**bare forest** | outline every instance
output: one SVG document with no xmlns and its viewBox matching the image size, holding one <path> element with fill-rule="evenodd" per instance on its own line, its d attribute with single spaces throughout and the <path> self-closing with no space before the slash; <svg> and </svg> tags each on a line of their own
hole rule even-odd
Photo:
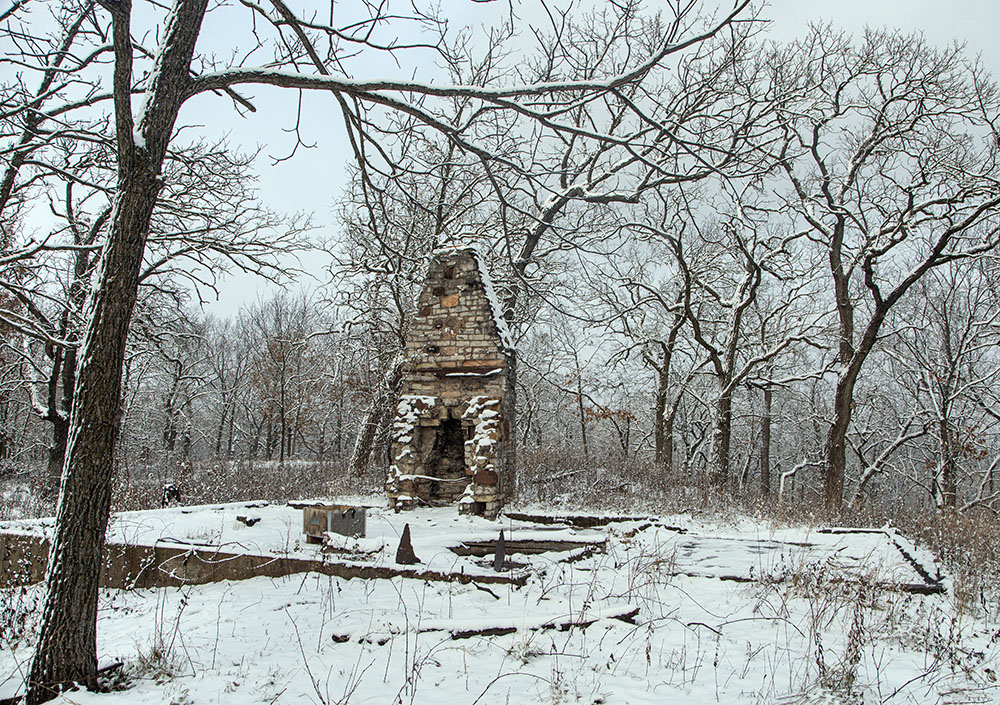
<svg viewBox="0 0 1000 705">
<path fill-rule="evenodd" d="M 815 23 L 787 41 L 770 32 L 768 6 L 747 2 L 464 3 L 457 20 L 432 3 L 332 3 L 91 0 L 15 1 L 0 18 L 0 522 L 54 517 L 48 570 L 33 607 L 1 597 L 0 647 L 16 654 L 15 619 L 39 626 L 21 657 L 26 703 L 45 702 L 71 682 L 98 687 L 98 556 L 120 513 L 174 506 L 383 494 L 408 340 L 431 253 L 447 247 L 475 247 L 488 272 L 516 353 L 516 471 L 509 480 L 511 505 L 588 513 L 651 513 L 799 526 L 896 527 L 953 577 L 952 598 L 998 618 L 1000 492 L 1000 89 L 973 50 L 889 27 L 853 32 Z M 317 140 L 337 140 L 347 178 L 311 213 L 288 212 L 256 180 L 279 162 L 299 163 Z M 328 135 L 286 124 L 274 127 L 274 145 L 234 146 L 226 122 L 250 120 L 267 101 L 296 104 L 299 118 L 322 98 Z M 838 702 L 902 702 L 862 697 L 853 676 L 842 693 L 808 637 L 801 656 Z M 216 294 L 255 275 L 238 312 L 212 308 Z M 310 671 L 306 690 L 312 702 L 346 702 L 365 690 L 333 696 Z M 723 695 L 725 702 L 765 702 L 787 692 L 776 688 L 759 697 Z M 398 702 L 420 700 L 408 675 Z M 310 664 L 300 636 L 294 658 Z"/>
</svg>

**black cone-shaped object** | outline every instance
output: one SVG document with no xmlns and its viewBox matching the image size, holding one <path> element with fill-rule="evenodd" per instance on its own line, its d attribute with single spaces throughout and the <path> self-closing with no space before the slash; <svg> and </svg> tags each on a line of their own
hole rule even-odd
<svg viewBox="0 0 1000 705">
<path fill-rule="evenodd" d="M 416 556 L 412 544 L 409 524 L 407 523 L 404 528 L 397 550 L 395 560 L 397 564 L 410 565 L 420 563 L 420 561 Z"/>
<path fill-rule="evenodd" d="M 497 544 L 494 558 L 493 567 L 494 571 L 501 572 L 503 569 L 505 558 L 505 539 L 503 530 L 501 530 Z"/>
</svg>

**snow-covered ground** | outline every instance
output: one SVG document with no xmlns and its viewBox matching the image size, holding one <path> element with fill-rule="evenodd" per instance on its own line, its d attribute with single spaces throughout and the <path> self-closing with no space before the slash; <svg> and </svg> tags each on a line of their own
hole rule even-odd
<svg viewBox="0 0 1000 705">
<path fill-rule="evenodd" d="M 581 556 L 581 550 L 510 556 L 528 576 L 526 585 L 421 581 L 407 578 L 348 580 L 313 573 L 177 588 L 102 592 L 98 630 L 101 663 L 124 662 L 129 688 L 104 694 L 70 692 L 64 701 L 76 703 L 535 703 L 789 702 L 912 703 L 1000 701 L 996 675 L 1000 631 L 984 612 L 961 615 L 947 589 L 941 594 L 915 594 L 910 590 L 937 587 L 938 570 L 931 559 L 893 532 L 832 533 L 814 528 L 774 528 L 749 520 L 716 523 L 679 516 L 627 521 L 586 529 L 532 522 L 459 517 L 453 508 L 421 510 L 402 514 L 372 507 L 365 539 L 338 538 L 341 548 L 358 552 L 335 558 L 391 567 L 404 523 L 410 523 L 415 552 L 425 570 L 494 576 L 490 557 L 458 556 L 448 548 L 467 541 L 495 539 L 502 528 L 507 539 L 603 542 L 603 550 Z M 223 505 L 120 514 L 109 531 L 110 540 L 222 547 L 226 551 L 313 557 L 319 549 L 303 540 L 301 510 L 282 506 Z M 30 635 L 0 652 L 0 697 L 13 695 L 31 650 Z M 6 522 L 0 530 L 45 531 L 41 522 Z M 18 599 L 29 602 L 41 592 L 37 586 Z M 261 519 L 249 528 L 236 515 Z M 632 622 L 614 618 L 638 610 Z"/>
</svg>

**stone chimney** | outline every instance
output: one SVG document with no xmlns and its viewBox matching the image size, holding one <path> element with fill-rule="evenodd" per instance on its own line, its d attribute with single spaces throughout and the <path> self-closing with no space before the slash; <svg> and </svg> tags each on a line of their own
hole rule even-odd
<svg viewBox="0 0 1000 705">
<path fill-rule="evenodd" d="M 392 459 L 386 492 L 397 510 L 457 503 L 461 512 L 495 517 L 503 504 L 514 472 L 514 393 L 515 357 L 510 335 L 481 254 L 473 248 L 448 248 L 434 251 L 407 340 L 401 392 L 392 429 Z"/>
</svg>

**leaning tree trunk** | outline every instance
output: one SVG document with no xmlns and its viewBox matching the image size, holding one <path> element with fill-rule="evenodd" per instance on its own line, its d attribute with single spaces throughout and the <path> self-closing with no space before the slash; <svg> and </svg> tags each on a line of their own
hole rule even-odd
<svg viewBox="0 0 1000 705">
<path fill-rule="evenodd" d="M 878 304 L 856 348 L 838 377 L 834 396 L 833 421 L 827 435 L 825 447 L 825 463 L 823 469 L 823 493 L 826 510 L 832 514 L 838 514 L 842 508 L 846 470 L 846 436 L 851 420 L 854 405 L 853 391 L 865 361 L 873 349 L 882 325 L 891 306 L 907 289 L 901 286 L 893 292 L 893 296 Z"/>
<path fill-rule="evenodd" d="M 350 462 L 350 473 L 356 477 L 362 477 L 371 465 L 373 452 L 379 429 L 391 419 L 393 406 L 398 397 L 403 374 L 404 360 L 401 354 L 393 362 L 385 378 L 384 385 L 364 413 L 355 443 Z"/>
<path fill-rule="evenodd" d="M 160 183 L 153 176 L 140 174 L 137 179 L 125 181 L 116 196 L 116 218 L 103 254 L 101 282 L 93 303 L 92 321 L 85 337 L 57 512 L 56 527 L 46 577 L 47 596 L 42 616 L 42 626 L 29 677 L 29 704 L 46 701 L 55 694 L 50 688 L 78 681 L 90 688 L 96 686 L 96 619 L 99 571 L 110 507 L 113 458 L 118 435 L 121 404 L 121 372 L 129 323 L 135 300 L 146 232 Z"/>
<path fill-rule="evenodd" d="M 157 60 L 149 80 L 145 109 L 135 133 L 131 111 L 132 54 L 129 0 L 120 0 L 107 6 L 113 14 L 115 116 L 118 148 L 118 178 L 109 233 L 102 253 L 97 286 L 91 304 L 89 324 L 81 347 L 65 465 L 61 482 L 56 524 L 46 572 L 46 597 L 37 647 L 28 673 L 27 705 L 35 705 L 53 698 L 60 688 L 75 681 L 91 688 L 97 685 L 96 620 L 99 575 L 110 508 L 113 464 L 121 413 L 122 373 L 128 329 L 136 300 L 142 261 L 153 209 L 162 184 L 160 172 L 173 127 L 190 79 L 190 63 L 208 0 L 179 0 L 167 26 Z"/>
<path fill-rule="evenodd" d="M 828 432 L 825 447 L 825 463 L 823 471 L 823 495 L 826 508 L 830 513 L 838 513 L 842 507 L 846 466 L 846 435 L 850 424 L 853 408 L 853 392 L 856 376 L 849 369 L 838 378 L 834 397 L 833 422 Z"/>
</svg>

